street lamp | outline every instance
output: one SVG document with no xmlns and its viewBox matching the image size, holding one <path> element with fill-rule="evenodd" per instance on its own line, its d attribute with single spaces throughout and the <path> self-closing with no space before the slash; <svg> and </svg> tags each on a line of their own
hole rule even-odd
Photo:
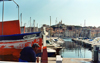
<svg viewBox="0 0 100 63">
<path fill-rule="evenodd" d="M 18 21 L 19 19 L 19 5 L 13 0 L 12 0 L 18 7 Z"/>
</svg>

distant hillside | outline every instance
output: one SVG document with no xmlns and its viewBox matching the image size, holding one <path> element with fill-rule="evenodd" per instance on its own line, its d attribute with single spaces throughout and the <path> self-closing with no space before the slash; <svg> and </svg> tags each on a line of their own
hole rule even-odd
<svg viewBox="0 0 100 63">
<path fill-rule="evenodd" d="M 50 26 L 54 29 L 58 28 L 62 29 L 66 29 L 70 30 L 75 29 L 79 29 L 83 27 L 79 26 L 69 25 L 61 24 L 58 24 Z"/>
</svg>

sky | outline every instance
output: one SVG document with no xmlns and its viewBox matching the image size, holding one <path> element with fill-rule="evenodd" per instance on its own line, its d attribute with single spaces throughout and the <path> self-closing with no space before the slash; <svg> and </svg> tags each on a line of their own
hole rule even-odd
<svg viewBox="0 0 100 63">
<path fill-rule="evenodd" d="M 30 16 L 31 18 L 31 26 L 33 26 L 33 20 L 35 20 L 35 25 L 36 27 L 38 23 L 38 27 L 40 27 L 44 24 L 50 25 L 50 15 L 51 17 L 51 25 L 55 25 L 56 23 L 56 17 L 57 19 L 57 23 L 62 20 L 62 23 L 66 25 L 75 25 L 84 26 L 84 22 L 85 22 L 85 26 L 96 26 L 96 27 L 100 26 L 100 0 L 14 0 L 19 6 L 19 16 L 22 12 L 22 24 L 23 26 L 25 22 L 27 27 L 30 26 Z M 4 4 L 4 21 L 13 20 L 17 20 L 18 18 L 18 8 L 16 4 L 12 1 L 5 1 Z M 0 21 L 2 21 L 2 8 L 3 2 L 0 2 Z"/>
</svg>

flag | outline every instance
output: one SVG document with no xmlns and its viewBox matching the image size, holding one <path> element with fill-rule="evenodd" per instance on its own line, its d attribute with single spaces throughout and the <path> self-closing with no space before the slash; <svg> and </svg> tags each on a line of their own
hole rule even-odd
<svg viewBox="0 0 100 63">
<path fill-rule="evenodd" d="M 6 1 L 13 1 L 11 0 L 3 0 Z M 0 1 L 4 1 L 2 0 L 0 0 Z"/>
</svg>

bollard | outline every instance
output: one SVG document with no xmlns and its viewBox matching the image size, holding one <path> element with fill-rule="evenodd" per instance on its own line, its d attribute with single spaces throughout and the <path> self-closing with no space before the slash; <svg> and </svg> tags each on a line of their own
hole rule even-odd
<svg viewBox="0 0 100 63">
<path fill-rule="evenodd" d="M 62 63 L 62 60 L 61 55 L 56 55 L 56 63 Z"/>
<path fill-rule="evenodd" d="M 100 63 L 100 49 L 98 52 L 98 60 Z"/>
<path fill-rule="evenodd" d="M 43 47 L 43 52 L 41 58 L 41 63 L 48 63 L 48 58 L 47 51 L 47 47 L 45 47 L 47 46 Z"/>
<path fill-rule="evenodd" d="M 93 61 L 98 61 L 98 53 L 97 46 L 95 45 L 93 46 L 92 57 Z"/>
<path fill-rule="evenodd" d="M 99 50 L 98 51 L 98 60 L 100 63 L 100 45 L 98 45 Z"/>
<path fill-rule="evenodd" d="M 37 63 L 39 63 L 39 57 L 37 57 Z"/>
</svg>

